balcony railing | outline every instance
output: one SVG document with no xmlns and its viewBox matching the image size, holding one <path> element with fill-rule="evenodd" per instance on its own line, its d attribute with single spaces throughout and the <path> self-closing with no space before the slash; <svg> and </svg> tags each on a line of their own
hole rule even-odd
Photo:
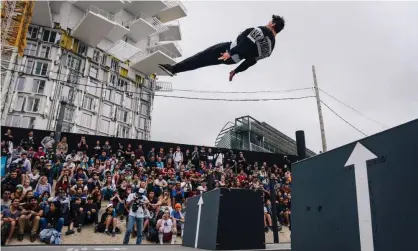
<svg viewBox="0 0 418 251">
<path fill-rule="evenodd" d="M 156 44 L 157 45 L 163 45 L 159 43 L 162 42 L 168 42 L 173 43 L 176 48 L 180 53 L 181 55 L 182 53 L 182 49 L 178 43 L 177 41 L 172 41 L 175 39 L 171 37 L 163 37 L 165 38 L 161 38 Z"/>
<path fill-rule="evenodd" d="M 154 17 L 151 17 L 143 13 L 140 13 L 132 20 L 131 21 L 123 22 L 123 26 L 127 27 L 127 28 L 131 26 L 133 22 L 134 22 L 139 19 L 143 19 L 144 20 L 153 26 L 153 27 L 158 31 L 153 34 L 149 35 L 151 36 L 168 30 L 168 27 L 161 22 L 161 21 Z"/>
<path fill-rule="evenodd" d="M 176 58 L 176 54 L 161 46 L 157 46 L 159 45 L 155 46 L 154 46 L 146 48 L 145 50 L 137 54 L 130 59 L 130 61 L 134 63 L 134 64 L 142 60 L 146 57 L 158 51 L 160 51 L 168 56 L 173 59 Z"/>
<path fill-rule="evenodd" d="M 91 5 L 88 10 L 84 15 L 77 23 L 74 27 L 74 29 L 75 31 L 84 19 L 89 13 L 90 12 L 101 16 L 109 20 L 110 21 L 115 22 L 115 17 L 114 15 L 107 12 L 95 6 Z"/>
<path fill-rule="evenodd" d="M 167 6 L 167 8 L 176 7 L 174 6 L 179 6 L 183 9 L 186 14 L 187 14 L 187 10 L 186 8 L 181 1 L 175 0 L 168 0 L 164 2 Z"/>
</svg>

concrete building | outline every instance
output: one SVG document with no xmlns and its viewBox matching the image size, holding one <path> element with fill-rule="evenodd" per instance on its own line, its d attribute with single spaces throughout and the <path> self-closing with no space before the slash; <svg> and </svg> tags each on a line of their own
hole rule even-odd
<svg viewBox="0 0 418 251">
<path fill-rule="evenodd" d="M 180 1 L 80 1 L 35 1 L 31 24 L 27 32 L 27 44 L 23 58 L 15 57 L 11 62 L 10 73 L 1 85 L 8 90 L 1 93 L 4 107 L 2 115 L 2 126 L 21 127 L 45 130 L 54 130 L 61 100 L 67 100 L 63 131 L 79 133 L 128 138 L 150 139 L 151 116 L 155 92 L 171 84 L 158 81 L 157 76 L 162 76 L 166 74 L 158 68 L 157 64 L 174 63 L 177 58 L 182 56 L 182 51 L 177 42 L 182 36 L 178 19 L 187 16 L 187 10 Z"/>
<path fill-rule="evenodd" d="M 250 116 L 244 116 L 235 119 L 235 122 L 228 122 L 222 129 L 218 135 L 215 142 L 216 147 L 232 149 L 254 151 L 293 155 L 297 155 L 297 148 L 296 141 L 264 122 L 260 122 Z M 311 157 L 317 155 L 312 150 L 306 149 L 306 156 Z"/>
</svg>

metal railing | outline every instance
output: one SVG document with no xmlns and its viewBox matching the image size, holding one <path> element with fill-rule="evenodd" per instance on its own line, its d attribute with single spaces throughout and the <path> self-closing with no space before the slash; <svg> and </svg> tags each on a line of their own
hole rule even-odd
<svg viewBox="0 0 418 251">
<path fill-rule="evenodd" d="M 180 53 L 181 55 L 183 51 L 178 42 L 177 42 L 172 39 L 169 39 L 172 37 L 165 37 L 156 42 L 155 43 L 154 45 L 164 45 L 164 43 L 173 43 L 173 44 Z"/>
<path fill-rule="evenodd" d="M 109 20 L 110 21 L 115 22 L 115 17 L 114 15 L 107 12 L 93 5 L 92 4 L 81 19 L 80 17 L 80 19 L 74 27 L 73 31 L 74 30 L 76 30 L 80 24 L 81 24 L 84 19 L 89 13 L 93 13 L 101 16 Z"/>
<path fill-rule="evenodd" d="M 177 0 L 168 0 L 164 2 L 167 6 L 167 8 L 175 7 L 176 6 L 180 6 L 187 15 L 187 9 L 183 4 L 181 1 Z"/>
<path fill-rule="evenodd" d="M 168 27 L 161 22 L 161 21 L 154 17 L 151 17 L 143 13 L 141 13 L 136 16 L 135 16 L 133 20 L 125 22 L 124 23 L 124 27 L 128 26 L 133 25 L 131 24 L 139 19 L 141 19 L 147 22 L 153 26 L 153 27 L 158 31 L 150 35 L 151 36 L 168 30 Z"/>
<path fill-rule="evenodd" d="M 167 49 L 159 45 L 155 45 L 157 46 L 152 46 L 145 49 L 144 51 L 140 52 L 131 58 L 130 59 L 131 62 L 135 64 L 136 63 L 142 60 L 148 56 L 158 51 L 159 51 L 165 54 L 169 57 L 173 59 L 177 57 L 178 56 Z"/>
</svg>

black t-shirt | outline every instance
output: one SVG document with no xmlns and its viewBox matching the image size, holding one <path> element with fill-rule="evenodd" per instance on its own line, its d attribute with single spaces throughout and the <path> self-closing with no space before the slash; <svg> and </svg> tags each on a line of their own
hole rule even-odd
<svg viewBox="0 0 418 251">
<path fill-rule="evenodd" d="M 101 155 L 102 151 L 102 147 L 99 145 L 95 145 L 93 149 L 94 149 L 95 154 L 100 155 Z"/>
<path fill-rule="evenodd" d="M 100 223 L 106 224 L 104 223 L 106 223 L 106 219 L 110 216 L 111 217 L 113 217 L 113 213 L 110 214 L 106 212 L 104 212 L 101 217 Z"/>
</svg>

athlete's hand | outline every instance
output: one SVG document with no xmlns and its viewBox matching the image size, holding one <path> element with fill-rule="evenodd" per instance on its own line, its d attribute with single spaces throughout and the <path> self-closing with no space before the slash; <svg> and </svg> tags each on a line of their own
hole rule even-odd
<svg viewBox="0 0 418 251">
<path fill-rule="evenodd" d="M 218 60 L 222 60 L 225 61 L 229 59 L 230 57 L 231 59 L 231 55 L 227 52 L 223 53 L 221 53 L 221 57 L 218 58 Z"/>
<path fill-rule="evenodd" d="M 232 81 L 233 78 L 236 73 L 234 72 L 236 71 L 231 71 L 229 74 L 229 81 Z"/>
</svg>

